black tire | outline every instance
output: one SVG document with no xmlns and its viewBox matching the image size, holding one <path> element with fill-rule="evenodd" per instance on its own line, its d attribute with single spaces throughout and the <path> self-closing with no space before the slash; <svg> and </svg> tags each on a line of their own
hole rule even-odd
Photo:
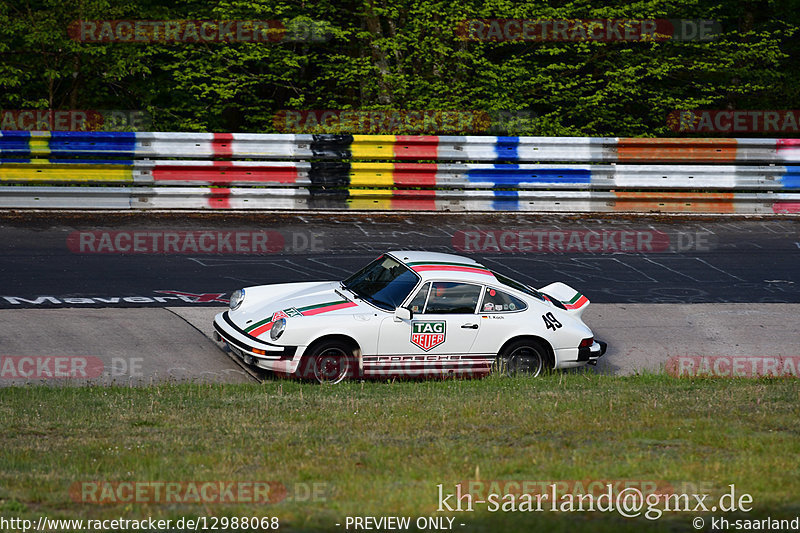
<svg viewBox="0 0 800 533">
<path fill-rule="evenodd" d="M 528 375 L 536 377 L 552 369 L 553 365 L 549 356 L 549 352 L 540 343 L 533 340 L 520 340 L 511 343 L 499 354 L 492 372 L 498 372 L 504 375 L 514 376 L 515 375 Z"/>
<path fill-rule="evenodd" d="M 357 374 L 357 363 L 352 345 L 344 341 L 338 340 L 322 341 L 311 347 L 308 353 L 304 355 L 298 370 L 299 377 L 312 380 L 321 383 L 336 384 Z"/>
</svg>

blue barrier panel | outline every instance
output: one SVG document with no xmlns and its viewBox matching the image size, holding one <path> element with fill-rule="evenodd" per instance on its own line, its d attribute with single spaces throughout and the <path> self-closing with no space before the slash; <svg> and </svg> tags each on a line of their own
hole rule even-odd
<svg viewBox="0 0 800 533">
<path fill-rule="evenodd" d="M 800 166 L 786 166 L 786 174 L 783 175 L 781 179 L 782 184 L 784 189 L 796 189 L 800 188 Z"/>
<path fill-rule="evenodd" d="M 500 136 L 496 137 L 495 150 L 497 160 L 506 161 L 515 161 L 519 160 L 518 148 L 519 146 L 519 137 L 505 137 Z"/>
<path fill-rule="evenodd" d="M 0 155 L 26 155 L 30 154 L 30 144 L 31 132 L 27 131 L 9 131 L 5 130 L 0 133 Z"/>
<path fill-rule="evenodd" d="M 51 154 L 55 156 L 90 156 L 95 154 L 104 155 L 135 156 L 136 140 L 136 133 L 132 132 L 52 132 L 49 143 Z"/>
<path fill-rule="evenodd" d="M 564 183 L 591 184 L 591 171 L 587 169 L 571 168 L 556 168 L 538 169 L 522 168 L 517 164 L 496 164 L 491 168 L 469 169 L 467 176 L 470 182 L 491 182 L 497 187 L 517 186 L 521 183 L 559 184 Z"/>
</svg>

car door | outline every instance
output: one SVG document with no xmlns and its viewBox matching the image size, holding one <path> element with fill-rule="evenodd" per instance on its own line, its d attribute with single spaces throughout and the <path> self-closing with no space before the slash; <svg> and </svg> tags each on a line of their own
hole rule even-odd
<svg viewBox="0 0 800 533">
<path fill-rule="evenodd" d="M 424 284 L 406 306 L 414 313 L 410 320 L 398 320 L 393 316 L 385 318 L 381 323 L 378 344 L 378 354 L 374 361 L 364 358 L 365 372 L 391 376 L 393 370 L 402 375 L 415 376 L 423 374 L 459 373 L 470 366 L 470 351 L 480 329 L 479 317 L 475 314 L 483 288 L 480 284 L 446 281 L 435 281 Z M 374 366 L 373 373 L 368 366 Z"/>
</svg>

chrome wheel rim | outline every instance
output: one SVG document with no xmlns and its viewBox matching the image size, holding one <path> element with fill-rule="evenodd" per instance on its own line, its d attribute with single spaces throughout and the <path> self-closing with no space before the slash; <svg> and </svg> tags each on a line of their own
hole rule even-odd
<svg viewBox="0 0 800 533">
<path fill-rule="evenodd" d="M 509 356 L 507 361 L 507 370 L 509 374 L 522 374 L 534 376 L 539 376 L 542 372 L 544 364 L 541 354 L 535 349 L 529 346 L 522 346 L 513 351 Z"/>
<path fill-rule="evenodd" d="M 314 377 L 320 383 L 329 383 L 333 384 L 338 383 L 345 379 L 349 372 L 351 364 L 349 355 L 339 348 L 331 348 L 318 355 L 314 359 Z"/>
</svg>

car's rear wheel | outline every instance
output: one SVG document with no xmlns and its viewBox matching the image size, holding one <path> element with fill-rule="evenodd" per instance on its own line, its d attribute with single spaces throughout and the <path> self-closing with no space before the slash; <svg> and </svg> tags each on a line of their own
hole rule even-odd
<svg viewBox="0 0 800 533">
<path fill-rule="evenodd" d="M 499 354 L 493 371 L 512 376 L 515 375 L 525 375 L 538 376 L 552 368 L 552 364 L 548 355 L 548 351 L 539 343 L 533 340 L 520 340 L 510 344 Z"/>
<path fill-rule="evenodd" d="M 335 384 L 355 375 L 356 363 L 353 346 L 340 340 L 332 340 L 322 342 L 310 348 L 309 352 L 303 358 L 300 368 L 300 377 L 313 380 L 319 383 Z"/>
</svg>

